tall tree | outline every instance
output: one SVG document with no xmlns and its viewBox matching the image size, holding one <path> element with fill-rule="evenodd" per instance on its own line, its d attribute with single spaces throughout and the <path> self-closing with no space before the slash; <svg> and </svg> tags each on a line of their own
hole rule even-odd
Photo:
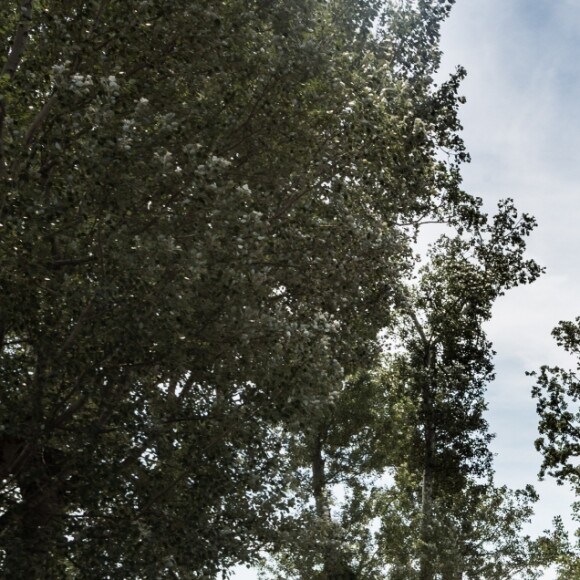
<svg viewBox="0 0 580 580">
<path fill-rule="evenodd" d="M 391 314 L 399 280 L 411 267 L 409 228 L 425 219 L 473 219 L 478 207 L 459 188 L 458 164 L 465 156 L 457 119 L 459 73 L 435 88 L 437 24 L 449 5 L 423 0 L 381 13 L 375 1 L 149 0 L 13 0 L 0 6 L 2 45 L 0 92 L 0 463 L 0 565 L 5 578 L 205 578 L 240 561 L 250 561 L 278 527 L 288 462 L 280 451 L 282 426 L 293 430 L 308 417 L 321 417 L 330 392 L 351 370 L 369 365 L 378 351 L 375 335 Z M 376 35 L 371 31 L 377 19 L 385 25 Z M 450 156 L 444 163 L 437 153 L 444 148 Z"/>
<path fill-rule="evenodd" d="M 484 417 L 486 384 L 493 378 L 492 349 L 485 336 L 483 325 L 491 316 L 491 308 L 496 298 L 514 285 L 534 281 L 541 269 L 532 261 L 524 258 L 525 239 L 536 222 L 528 216 L 519 217 L 509 199 L 500 205 L 499 211 L 489 223 L 482 219 L 468 236 L 443 237 L 431 248 L 429 261 L 420 272 L 417 286 L 403 294 L 400 338 L 388 360 L 383 379 L 389 396 L 387 418 L 391 423 L 391 440 L 388 444 L 392 454 L 395 485 L 387 494 L 387 502 L 393 501 L 400 513 L 396 514 L 388 506 L 382 534 L 385 556 L 400 559 L 402 553 L 389 544 L 389 535 L 408 534 L 414 549 L 407 548 L 402 561 L 393 568 L 393 578 L 414 577 L 424 580 L 437 578 L 480 577 L 472 562 L 481 556 L 482 546 L 475 541 L 484 511 L 475 507 L 486 502 L 486 495 L 496 493 L 491 482 L 482 484 L 491 474 L 491 456 L 488 448 L 490 437 Z M 406 532 L 396 531 L 392 524 L 397 521 L 406 528 Z M 473 504 L 466 510 L 465 502 Z"/>
<path fill-rule="evenodd" d="M 532 281 L 541 273 L 537 264 L 524 258 L 525 238 L 534 226 L 534 220 L 525 215 L 520 219 L 509 199 L 489 224 L 483 221 L 475 227 L 471 237 L 442 237 L 432 248 L 429 262 L 422 270 L 417 288 L 409 299 L 403 299 L 402 354 L 394 354 L 386 387 L 392 391 L 392 406 L 406 400 L 409 407 L 406 423 L 397 427 L 408 434 L 394 443 L 400 455 L 399 461 L 406 478 L 420 479 L 419 579 L 434 580 L 438 560 L 443 566 L 448 556 L 438 543 L 448 535 L 436 526 L 444 521 L 436 507 L 437 502 L 464 492 L 470 479 L 486 476 L 491 466 L 491 456 L 488 450 L 490 438 L 484 418 L 486 384 L 493 378 L 492 349 L 485 336 L 482 324 L 491 317 L 491 309 L 495 299 L 507 289 L 519 283 Z"/>
<path fill-rule="evenodd" d="M 534 543 L 522 534 L 522 527 L 529 519 L 536 496 L 531 488 L 514 493 L 493 484 L 491 457 L 488 447 L 491 438 L 484 418 L 486 386 L 493 376 L 492 350 L 483 330 L 496 297 L 515 285 L 534 281 L 541 271 L 536 262 L 525 258 L 525 239 L 536 224 L 532 217 L 518 214 L 508 199 L 490 221 L 483 216 L 469 230 L 452 237 L 445 235 L 432 247 L 427 264 L 419 271 L 416 285 L 402 284 L 398 301 L 398 324 L 385 332 L 390 339 L 390 352 L 385 355 L 382 368 L 371 374 L 358 374 L 336 389 L 336 400 L 323 419 L 307 426 L 304 435 L 288 447 L 301 471 L 296 484 L 300 509 L 291 539 L 278 551 L 274 578 L 388 579 L 453 580 L 460 578 L 499 580 L 517 572 L 528 578 L 537 578 L 546 560 L 539 557 Z M 347 500 L 333 501 L 332 492 L 347 496 Z"/>
</svg>

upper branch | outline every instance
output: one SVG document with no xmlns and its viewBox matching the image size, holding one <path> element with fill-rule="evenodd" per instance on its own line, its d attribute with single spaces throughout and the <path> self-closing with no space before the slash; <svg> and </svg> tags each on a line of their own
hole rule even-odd
<svg viewBox="0 0 580 580">
<path fill-rule="evenodd" d="M 32 0 L 22 0 L 20 6 L 20 16 L 18 25 L 9 54 L 0 74 L 0 78 L 4 79 L 6 77 L 10 80 L 13 78 L 20 64 L 25 47 L 28 38 L 32 16 Z M 0 95 L 0 177 L 4 177 L 6 173 L 6 163 L 4 155 L 4 125 L 7 112 L 6 109 L 6 100 L 4 95 Z M 0 200 L 0 211 L 1 213 L 5 199 Z"/>
<path fill-rule="evenodd" d="M 22 0 L 20 7 L 20 17 L 18 26 L 10 52 L 2 70 L 2 76 L 7 75 L 12 79 L 15 74 L 21 61 L 28 36 L 32 17 L 32 0 Z"/>
</svg>

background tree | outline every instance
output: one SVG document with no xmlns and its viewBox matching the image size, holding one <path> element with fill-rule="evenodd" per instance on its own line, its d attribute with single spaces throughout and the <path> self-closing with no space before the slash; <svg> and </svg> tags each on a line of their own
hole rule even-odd
<svg viewBox="0 0 580 580">
<path fill-rule="evenodd" d="M 418 577 L 422 580 L 431 580 L 455 558 L 463 566 L 468 566 L 468 557 L 460 544 L 455 547 L 459 554 L 450 554 L 440 545 L 454 535 L 447 526 L 450 514 L 462 522 L 462 534 L 470 524 L 468 512 L 454 512 L 453 506 L 462 504 L 459 498 L 474 481 L 491 472 L 491 457 L 488 447 L 490 438 L 484 418 L 486 385 L 493 377 L 492 350 L 481 325 L 491 317 L 491 308 L 496 298 L 512 286 L 534 280 L 541 273 L 537 264 L 524 258 L 525 238 L 534 226 L 534 220 L 525 215 L 520 218 L 509 200 L 500 205 L 500 211 L 488 225 L 483 219 L 473 230 L 471 237 L 441 237 L 431 250 L 429 263 L 422 269 L 417 287 L 403 302 L 403 316 L 400 337 L 402 351 L 394 353 L 389 361 L 385 387 L 391 395 L 392 417 L 401 417 L 401 406 L 406 407 L 390 446 L 395 452 L 395 479 L 405 494 L 418 485 L 419 508 L 415 518 L 418 522 L 417 547 Z M 463 572 L 459 569 L 451 578 Z"/>
<path fill-rule="evenodd" d="M 529 520 L 536 497 L 532 488 L 516 492 L 494 486 L 491 455 L 487 447 L 491 439 L 484 417 L 486 384 L 493 376 L 493 352 L 483 330 L 496 297 L 514 285 L 533 281 L 541 272 L 536 263 L 524 257 L 525 239 L 536 223 L 528 215 L 519 216 L 508 199 L 491 221 L 483 217 L 467 231 L 453 237 L 444 234 L 434 246 L 415 286 L 401 285 L 396 324 L 385 331 L 391 346 L 378 370 L 355 375 L 336 389 L 334 404 L 322 419 L 306 426 L 301 436 L 294 437 L 289 446 L 298 474 L 294 488 L 299 509 L 290 536 L 274 555 L 277 564 L 267 570 L 276 578 L 436 579 L 483 578 L 539 577 L 547 560 L 540 557 L 535 543 L 521 533 L 523 525 Z"/>
<path fill-rule="evenodd" d="M 529 375 L 537 378 L 532 393 L 537 400 L 537 410 L 539 417 L 539 430 L 540 436 L 536 441 L 536 448 L 544 455 L 539 477 L 552 476 L 559 485 L 569 484 L 576 493 L 580 493 L 580 473 L 577 460 L 580 450 L 580 412 L 578 406 L 580 395 L 580 385 L 577 372 L 580 364 L 578 361 L 576 371 L 543 365 L 538 373 L 530 371 Z M 552 542 L 548 544 L 548 549 L 552 551 L 558 562 L 559 579 L 575 577 L 580 570 L 580 542 L 576 531 L 576 539 L 570 539 L 561 519 L 556 519 Z M 558 344 L 570 354 L 580 360 L 580 317 L 572 321 L 561 321 L 552 333 Z M 572 507 L 572 513 L 575 520 L 579 519 L 580 507 L 576 502 Z"/>
</svg>

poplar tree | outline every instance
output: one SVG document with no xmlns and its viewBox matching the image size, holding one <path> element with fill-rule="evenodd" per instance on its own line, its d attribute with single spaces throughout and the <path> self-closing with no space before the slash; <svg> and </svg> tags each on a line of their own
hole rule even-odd
<svg viewBox="0 0 580 580">
<path fill-rule="evenodd" d="M 539 265 L 525 257 L 525 241 L 536 221 L 528 215 L 519 216 L 510 200 L 505 200 L 491 220 L 482 219 L 468 235 L 442 236 L 431 248 L 427 264 L 420 270 L 418 283 L 404 293 L 400 329 L 382 373 L 388 409 L 385 415 L 389 436 L 385 443 L 390 451 L 394 486 L 385 492 L 383 524 L 380 543 L 386 559 L 394 564 L 389 577 L 394 579 L 415 578 L 422 580 L 469 578 L 500 578 L 517 570 L 534 578 L 539 561 L 531 555 L 534 548 L 520 533 L 523 523 L 530 517 L 535 494 L 531 488 L 513 494 L 494 486 L 492 460 L 489 444 L 492 438 L 485 419 L 487 385 L 493 378 L 493 350 L 482 325 L 490 319 L 493 304 L 505 291 L 519 284 L 533 282 L 541 272 Z M 501 535 L 484 531 L 504 510 L 513 527 L 507 526 Z M 399 544 L 390 543 L 389 537 L 399 538 Z"/>
<path fill-rule="evenodd" d="M 277 538 L 288 480 L 288 460 L 280 453 L 285 433 L 324 413 L 331 391 L 354 369 L 370 365 L 379 351 L 375 335 L 391 315 L 398 283 L 410 270 L 412 229 L 423 220 L 472 219 L 474 200 L 460 190 L 458 166 L 465 156 L 457 118 L 459 73 L 435 87 L 438 25 L 450 4 L 420 0 L 396 7 L 371 0 L 298 1 L 228 0 L 9 0 L 0 6 L 0 478 L 0 565 L 5 578 L 211 578 L 238 562 L 250 562 Z"/>
</svg>

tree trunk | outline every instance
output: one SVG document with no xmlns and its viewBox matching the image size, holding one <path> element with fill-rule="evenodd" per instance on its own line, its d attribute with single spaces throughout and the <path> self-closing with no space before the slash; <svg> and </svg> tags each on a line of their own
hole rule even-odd
<svg viewBox="0 0 580 580">
<path fill-rule="evenodd" d="M 325 468 L 325 463 L 322 452 L 324 437 L 325 436 L 324 429 L 320 428 L 314 437 L 313 441 L 311 461 L 312 461 L 312 484 L 317 516 L 323 522 L 331 529 L 333 524 L 329 501 Z M 323 571 L 318 580 L 356 580 L 355 575 L 345 563 L 343 555 L 334 542 L 324 545 L 323 563 Z"/>
<path fill-rule="evenodd" d="M 15 439 L 6 437 L 0 441 L 0 473 L 3 478 L 11 478 L 17 483 L 21 497 L 21 501 L 7 510 L 0 519 L 0 533 L 9 535 L 10 539 L 2 567 L 2 578 L 18 580 L 49 577 L 54 566 L 59 564 L 51 561 L 51 546 L 58 540 L 64 505 L 62 487 L 58 474 L 62 467 L 62 455 L 56 450 L 35 448 Z"/>
<path fill-rule="evenodd" d="M 322 455 L 323 436 L 321 430 L 314 437 L 312 453 L 312 479 L 313 493 L 315 501 L 316 511 L 319 518 L 329 523 L 331 522 L 331 515 L 326 486 L 325 462 Z"/>
<path fill-rule="evenodd" d="M 422 387 L 422 406 L 424 426 L 424 452 L 421 507 L 421 514 L 420 575 L 420 580 L 434 580 L 433 551 L 433 529 L 434 471 L 434 461 L 436 440 L 435 419 L 433 405 L 433 385 L 432 348 L 427 346 L 425 360 L 426 379 Z"/>
</svg>

